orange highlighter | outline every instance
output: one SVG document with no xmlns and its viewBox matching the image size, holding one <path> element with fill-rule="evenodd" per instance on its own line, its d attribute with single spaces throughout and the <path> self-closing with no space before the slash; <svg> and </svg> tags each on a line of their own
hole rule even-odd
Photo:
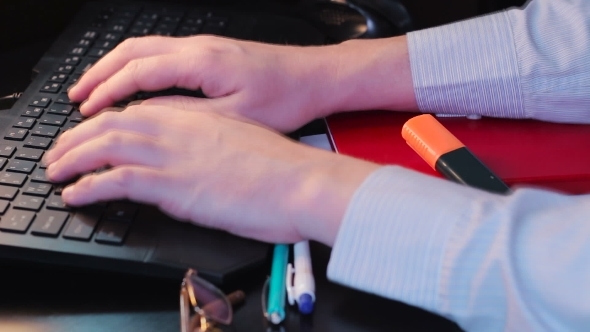
<svg viewBox="0 0 590 332">
<path fill-rule="evenodd" d="M 437 120 L 429 113 L 411 118 L 405 123 L 402 129 L 402 136 L 410 147 L 433 168 L 449 180 L 491 192 L 505 194 L 510 192 L 510 188 L 482 162 L 462 143 Z"/>
</svg>

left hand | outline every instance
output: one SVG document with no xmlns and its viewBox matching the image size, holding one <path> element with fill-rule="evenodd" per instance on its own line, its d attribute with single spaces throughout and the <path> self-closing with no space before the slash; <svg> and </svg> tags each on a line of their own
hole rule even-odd
<svg viewBox="0 0 590 332">
<path fill-rule="evenodd" d="M 294 242 L 308 237 L 331 245 L 349 200 L 364 178 L 378 166 L 370 163 L 303 146 L 265 128 L 218 115 L 213 112 L 187 111 L 165 106 L 138 105 L 129 107 L 124 112 L 105 112 L 62 134 L 55 147 L 46 154 L 47 176 L 54 181 L 61 182 L 78 175 L 87 174 L 74 184 L 63 190 L 62 197 L 67 204 L 75 206 L 106 200 L 126 199 L 153 204 L 174 217 L 208 227 L 218 228 L 243 236 L 271 242 Z M 104 166 L 113 166 L 109 170 L 95 174 L 90 172 Z"/>
</svg>

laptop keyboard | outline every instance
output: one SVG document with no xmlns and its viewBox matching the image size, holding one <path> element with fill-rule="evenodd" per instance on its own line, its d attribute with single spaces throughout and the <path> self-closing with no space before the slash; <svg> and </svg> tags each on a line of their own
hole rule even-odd
<svg viewBox="0 0 590 332">
<path fill-rule="evenodd" d="M 84 72 L 126 38 L 151 35 L 174 36 L 187 36 L 201 34 L 224 35 L 230 18 L 208 10 L 198 9 L 188 10 L 136 5 L 105 5 L 101 7 L 85 29 L 81 30 L 77 39 L 64 49 L 63 55 L 57 59 L 52 73 L 46 77 L 35 92 L 28 89 L 21 99 L 27 99 L 27 105 L 20 110 L 17 119 L 3 132 L 3 140 L 0 144 L 0 232 L 33 235 L 31 236 L 61 238 L 73 241 L 90 241 L 106 245 L 122 245 L 140 206 L 130 202 L 113 202 L 95 205 L 76 210 L 64 204 L 61 198 L 62 185 L 50 183 L 45 176 L 45 166 L 41 161 L 44 153 L 50 148 L 61 132 L 74 127 L 84 120 L 76 105 L 67 98 L 67 88 L 77 81 Z M 146 98 L 145 93 L 130 99 Z"/>
</svg>

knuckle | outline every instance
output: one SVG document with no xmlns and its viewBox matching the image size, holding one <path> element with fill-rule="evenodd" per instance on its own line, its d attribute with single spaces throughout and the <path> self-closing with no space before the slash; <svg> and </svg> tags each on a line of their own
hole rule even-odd
<svg viewBox="0 0 590 332">
<path fill-rule="evenodd" d="M 94 119 L 94 126 L 101 130 L 106 130 L 113 127 L 116 121 L 117 116 L 118 118 L 118 113 L 114 112 L 104 112 L 100 114 Z"/>
<path fill-rule="evenodd" d="M 128 38 L 126 39 L 118 45 L 117 49 L 118 49 L 122 52 L 130 52 L 137 47 L 137 45 L 139 38 L 133 37 L 132 38 Z"/>
<path fill-rule="evenodd" d="M 113 179 L 113 184 L 117 187 L 126 191 L 130 189 L 136 183 L 137 179 L 137 173 L 132 169 L 125 167 L 119 167 L 114 170 Z"/>
</svg>

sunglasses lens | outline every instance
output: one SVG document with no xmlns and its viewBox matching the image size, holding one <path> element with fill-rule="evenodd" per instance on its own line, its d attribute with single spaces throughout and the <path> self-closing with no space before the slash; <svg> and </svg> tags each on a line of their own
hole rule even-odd
<svg viewBox="0 0 590 332">
<path fill-rule="evenodd" d="M 197 306 L 201 309 L 200 314 L 211 320 L 227 325 L 231 323 L 232 319 L 232 310 L 231 305 L 226 297 L 217 287 L 193 274 L 187 278 L 187 282 L 189 282 L 197 302 Z"/>
</svg>

